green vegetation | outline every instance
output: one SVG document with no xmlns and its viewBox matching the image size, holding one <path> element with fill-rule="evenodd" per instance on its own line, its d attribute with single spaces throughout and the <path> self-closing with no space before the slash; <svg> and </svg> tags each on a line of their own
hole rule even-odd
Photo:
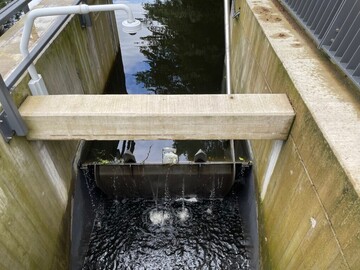
<svg viewBox="0 0 360 270">
<path fill-rule="evenodd" d="M 6 4 L 11 2 L 13 1 L 5 0 L 0 0 L 0 9 L 6 6 Z"/>
</svg>

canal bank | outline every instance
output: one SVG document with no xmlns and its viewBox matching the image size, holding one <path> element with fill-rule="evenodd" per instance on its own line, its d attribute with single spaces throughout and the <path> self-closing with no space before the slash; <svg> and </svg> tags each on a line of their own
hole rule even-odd
<svg viewBox="0 0 360 270">
<path fill-rule="evenodd" d="M 263 269 L 356 269 L 360 267 L 360 261 L 358 255 L 360 248 L 360 199 L 360 151 L 358 146 L 360 137 L 360 113 L 359 92 L 341 72 L 323 55 L 276 1 L 260 0 L 262 1 L 236 0 L 234 13 L 239 12 L 239 16 L 231 20 L 232 34 L 232 87 L 238 93 L 286 93 L 296 113 L 296 117 L 288 140 L 284 142 L 277 161 L 273 158 L 279 144 L 272 141 L 250 141 L 254 162 L 254 170 L 257 180 L 257 190 L 260 201 L 260 219 L 263 265 Z"/>
</svg>

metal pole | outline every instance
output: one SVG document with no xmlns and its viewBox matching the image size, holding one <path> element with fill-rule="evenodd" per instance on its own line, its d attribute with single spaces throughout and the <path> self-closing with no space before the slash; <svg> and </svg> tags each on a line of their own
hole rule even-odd
<svg viewBox="0 0 360 270">
<path fill-rule="evenodd" d="M 17 136 L 25 136 L 27 133 L 27 127 L 22 119 L 18 110 L 10 95 L 10 94 L 5 84 L 1 75 L 0 76 L 0 101 L 4 111 L 6 115 L 2 115 L 1 124 L 2 130 L 6 130 L 6 132 L 2 132 L 4 136 L 6 141 L 10 140 L 12 135 L 12 131 L 15 131 Z M 4 126 L 7 125 L 8 127 Z"/>
<path fill-rule="evenodd" d="M 229 0 L 224 0 L 224 17 L 225 39 L 225 55 L 226 77 L 226 91 L 227 95 L 230 95 L 232 91 L 231 90 L 231 77 L 230 58 L 230 34 L 229 19 L 230 15 L 229 12 L 230 12 L 229 8 L 230 4 Z M 236 166 L 235 161 L 235 157 L 234 140 L 230 140 L 230 145 L 231 157 L 233 165 L 233 178 L 235 181 Z"/>
<path fill-rule="evenodd" d="M 226 73 L 226 88 L 227 94 L 231 94 L 231 79 L 230 60 L 230 36 L 229 17 L 229 0 L 224 0 L 224 17 L 225 37 L 225 53 Z"/>
</svg>

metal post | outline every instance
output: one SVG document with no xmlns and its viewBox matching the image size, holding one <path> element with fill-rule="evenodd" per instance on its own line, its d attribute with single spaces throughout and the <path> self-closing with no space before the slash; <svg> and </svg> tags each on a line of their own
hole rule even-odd
<svg viewBox="0 0 360 270">
<path fill-rule="evenodd" d="M 19 112 L 17 108 L 10 95 L 9 91 L 6 86 L 1 75 L 0 76 L 0 101 L 4 111 L 0 113 L 0 131 L 7 142 L 11 139 L 15 132 L 17 136 L 25 136 L 27 133 L 27 128 L 21 117 Z"/>
<path fill-rule="evenodd" d="M 230 13 L 229 7 L 230 3 L 229 0 L 224 0 L 224 15 L 225 47 L 225 57 L 226 79 L 226 91 L 227 95 L 231 95 L 231 77 L 230 58 L 230 35 L 229 18 L 230 16 L 229 11 Z M 230 145 L 231 157 L 233 165 L 233 180 L 235 180 L 236 172 L 236 164 L 235 149 L 234 140 L 230 140 Z"/>
<path fill-rule="evenodd" d="M 90 14 L 80 14 L 80 19 L 81 27 L 84 28 L 90 27 L 92 26 L 92 22 L 91 19 Z M 84 4 L 89 4 L 87 3 L 88 1 L 86 0 L 82 0 L 81 3 Z"/>
<path fill-rule="evenodd" d="M 230 14 L 229 13 L 229 0 L 224 0 L 224 17 L 225 37 L 225 48 L 226 76 L 226 90 L 228 95 L 231 94 L 231 78 L 230 59 L 230 35 L 229 18 Z"/>
</svg>

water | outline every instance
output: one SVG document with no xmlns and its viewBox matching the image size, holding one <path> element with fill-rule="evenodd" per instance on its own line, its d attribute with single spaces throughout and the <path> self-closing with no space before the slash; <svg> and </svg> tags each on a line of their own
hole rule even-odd
<svg viewBox="0 0 360 270">
<path fill-rule="evenodd" d="M 143 29 L 134 36 L 124 34 L 119 26 L 119 32 L 126 82 L 127 93 L 132 94 L 216 94 L 222 92 L 224 53 L 224 35 L 223 2 L 216 0 L 201 1 L 187 0 L 156 1 L 152 0 L 113 0 L 114 4 L 121 3 L 129 5 L 134 12 L 134 16 L 143 22 Z M 126 19 L 126 13 L 119 11 L 116 15 L 117 24 L 121 25 L 122 20 Z"/>
<path fill-rule="evenodd" d="M 206 212 L 209 206 L 209 200 L 172 200 L 169 207 L 156 209 L 153 201 L 141 199 L 126 199 L 119 201 L 106 199 L 102 200 L 103 210 L 102 215 L 97 215 L 91 236 L 89 248 L 82 269 L 195 269 L 250 269 L 250 255 L 247 247 L 249 244 L 244 235 L 239 203 L 239 195 L 234 190 L 227 197 L 221 200 L 213 200 L 211 213 Z"/>
</svg>

